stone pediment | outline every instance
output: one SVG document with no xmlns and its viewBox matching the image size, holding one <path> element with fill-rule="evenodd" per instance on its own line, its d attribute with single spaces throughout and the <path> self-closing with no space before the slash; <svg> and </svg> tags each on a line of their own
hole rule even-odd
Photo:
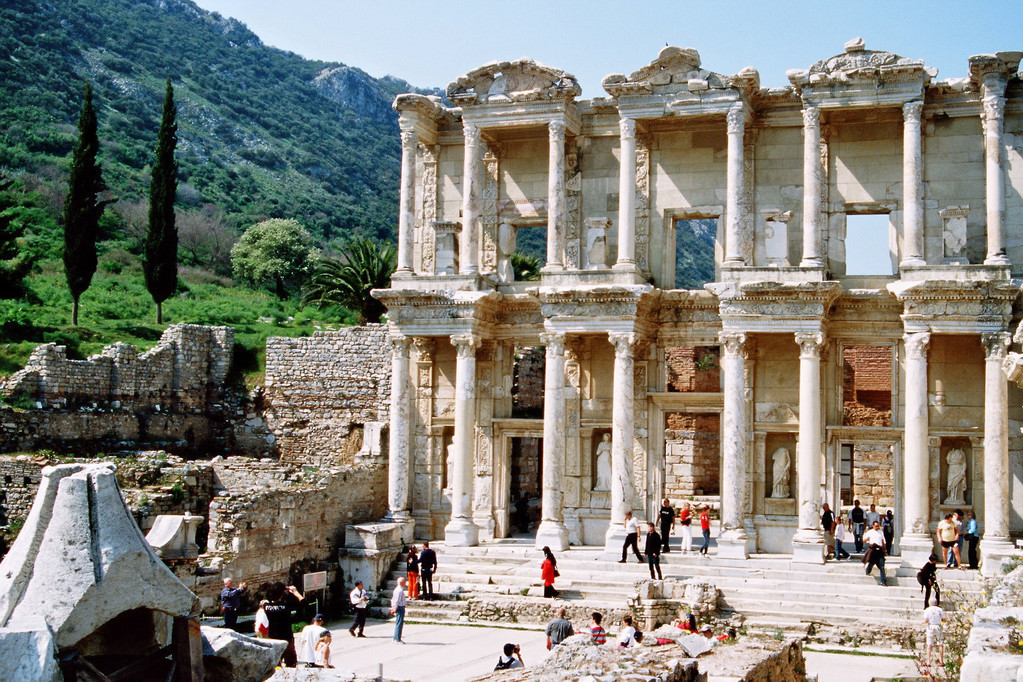
<svg viewBox="0 0 1023 682">
<path fill-rule="evenodd" d="M 488 103 L 556 100 L 568 102 L 581 94 L 581 88 L 574 76 L 561 70 L 546 66 L 526 57 L 515 61 L 491 62 L 469 72 L 449 84 L 447 90 L 448 99 L 462 107 Z"/>
<path fill-rule="evenodd" d="M 748 67 L 732 77 L 701 68 L 701 59 L 696 49 L 671 46 L 662 49 L 654 61 L 629 75 L 610 74 L 601 81 L 604 88 L 613 98 L 625 95 L 676 95 L 682 93 L 697 93 L 710 90 L 738 90 L 749 96 L 759 88 L 759 72 Z"/>
<path fill-rule="evenodd" d="M 787 72 L 788 79 L 798 90 L 848 85 L 905 81 L 920 81 L 924 86 L 937 74 L 937 70 L 931 67 L 925 67 L 923 60 L 913 60 L 882 50 L 867 50 L 862 38 L 857 38 L 846 43 L 844 52 L 829 58 L 816 62 L 808 69 L 794 69 Z"/>
</svg>

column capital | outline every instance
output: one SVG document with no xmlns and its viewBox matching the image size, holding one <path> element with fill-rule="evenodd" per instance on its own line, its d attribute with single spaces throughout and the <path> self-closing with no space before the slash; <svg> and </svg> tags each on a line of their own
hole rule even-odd
<svg viewBox="0 0 1023 682">
<path fill-rule="evenodd" d="M 637 338 L 635 334 L 631 332 L 609 332 L 608 335 L 609 340 L 615 349 L 615 353 L 617 357 L 631 357 L 637 343 Z"/>
<path fill-rule="evenodd" d="M 562 332 L 550 331 L 545 331 L 540 334 L 540 341 L 545 345 L 547 356 L 563 356 L 565 352 L 566 334 Z"/>
<path fill-rule="evenodd" d="M 477 145 L 481 142 L 482 132 L 480 128 L 474 123 L 463 120 L 463 133 L 466 145 Z"/>
<path fill-rule="evenodd" d="M 905 346 L 907 357 L 921 359 L 926 359 L 931 336 L 931 332 L 915 332 L 904 334 L 903 338 Z"/>
<path fill-rule="evenodd" d="M 904 121 L 908 123 L 920 123 L 924 104 L 921 100 L 916 100 L 905 103 L 902 109 L 903 111 Z"/>
<path fill-rule="evenodd" d="M 718 336 L 719 342 L 723 347 L 725 357 L 742 357 L 747 339 L 747 334 L 743 332 L 720 332 Z"/>
<path fill-rule="evenodd" d="M 820 110 L 818 106 L 805 104 L 802 109 L 802 113 L 804 128 L 820 128 Z"/>
<path fill-rule="evenodd" d="M 795 339 L 800 348 L 800 359 L 820 359 L 825 341 L 825 335 L 821 332 L 795 332 Z"/>
<path fill-rule="evenodd" d="M 432 337 L 413 337 L 412 341 L 417 354 L 421 358 L 430 356 L 435 352 L 436 346 L 436 340 Z"/>
<path fill-rule="evenodd" d="M 481 340 L 479 336 L 471 333 L 463 333 L 465 334 L 452 335 L 450 340 L 452 345 L 456 347 L 457 356 L 461 358 L 475 358 L 476 350 L 481 346 Z"/>
<path fill-rule="evenodd" d="M 1007 357 L 1007 351 L 1012 339 L 1011 335 L 1007 332 L 983 333 L 981 339 L 984 346 L 986 360 L 995 360 L 1000 363 Z"/>
<path fill-rule="evenodd" d="M 726 117 L 727 133 L 743 133 L 748 115 L 748 110 L 744 102 L 739 101 L 732 104 L 727 112 Z"/>
<path fill-rule="evenodd" d="M 392 354 L 399 357 L 405 358 L 409 357 L 410 350 L 409 350 L 412 343 L 412 337 L 401 335 L 392 335 L 387 339 L 391 346 Z"/>
<path fill-rule="evenodd" d="M 993 88 L 988 88 L 985 81 L 984 93 L 982 99 L 983 112 L 982 118 L 985 123 L 1000 122 L 1004 120 L 1005 98 L 1001 91 Z"/>
<path fill-rule="evenodd" d="M 624 117 L 619 119 L 620 139 L 635 139 L 636 133 L 636 120 L 632 118 Z"/>
<path fill-rule="evenodd" d="M 413 130 L 405 130 L 401 132 L 401 143 L 403 151 L 415 152 L 418 145 L 419 135 Z"/>
<path fill-rule="evenodd" d="M 567 127 L 565 122 L 561 120 L 553 120 L 548 123 L 549 138 L 553 142 L 564 142 Z"/>
</svg>

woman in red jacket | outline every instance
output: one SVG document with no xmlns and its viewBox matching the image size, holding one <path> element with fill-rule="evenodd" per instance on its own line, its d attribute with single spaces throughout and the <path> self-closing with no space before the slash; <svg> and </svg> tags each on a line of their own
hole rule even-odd
<svg viewBox="0 0 1023 682">
<path fill-rule="evenodd" d="M 545 557 L 541 567 L 541 574 L 544 585 L 544 597 L 557 598 L 559 593 L 553 586 L 556 577 L 559 575 L 556 566 L 556 559 L 547 545 L 542 548 Z"/>
</svg>

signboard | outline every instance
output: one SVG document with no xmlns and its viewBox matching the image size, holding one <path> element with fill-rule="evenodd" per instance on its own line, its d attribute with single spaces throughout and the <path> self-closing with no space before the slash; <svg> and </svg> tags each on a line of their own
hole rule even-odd
<svg viewBox="0 0 1023 682">
<path fill-rule="evenodd" d="M 319 571 L 321 572 L 307 573 L 303 575 L 303 584 L 304 592 L 319 590 L 325 590 L 327 578 L 327 571 Z"/>
</svg>

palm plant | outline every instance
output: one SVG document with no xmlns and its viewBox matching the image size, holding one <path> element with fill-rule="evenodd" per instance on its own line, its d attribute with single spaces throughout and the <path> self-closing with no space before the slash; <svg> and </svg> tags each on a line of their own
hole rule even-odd
<svg viewBox="0 0 1023 682">
<path fill-rule="evenodd" d="M 302 303 L 306 305 L 314 304 L 322 308 L 333 305 L 345 307 L 357 313 L 361 323 L 377 323 L 386 311 L 384 305 L 369 294 L 372 289 L 387 288 L 390 283 L 390 276 L 395 267 L 396 249 L 390 242 L 380 244 L 368 238 L 356 237 L 348 242 L 338 258 L 320 258 L 315 265 L 313 275 L 303 294 Z"/>
</svg>

